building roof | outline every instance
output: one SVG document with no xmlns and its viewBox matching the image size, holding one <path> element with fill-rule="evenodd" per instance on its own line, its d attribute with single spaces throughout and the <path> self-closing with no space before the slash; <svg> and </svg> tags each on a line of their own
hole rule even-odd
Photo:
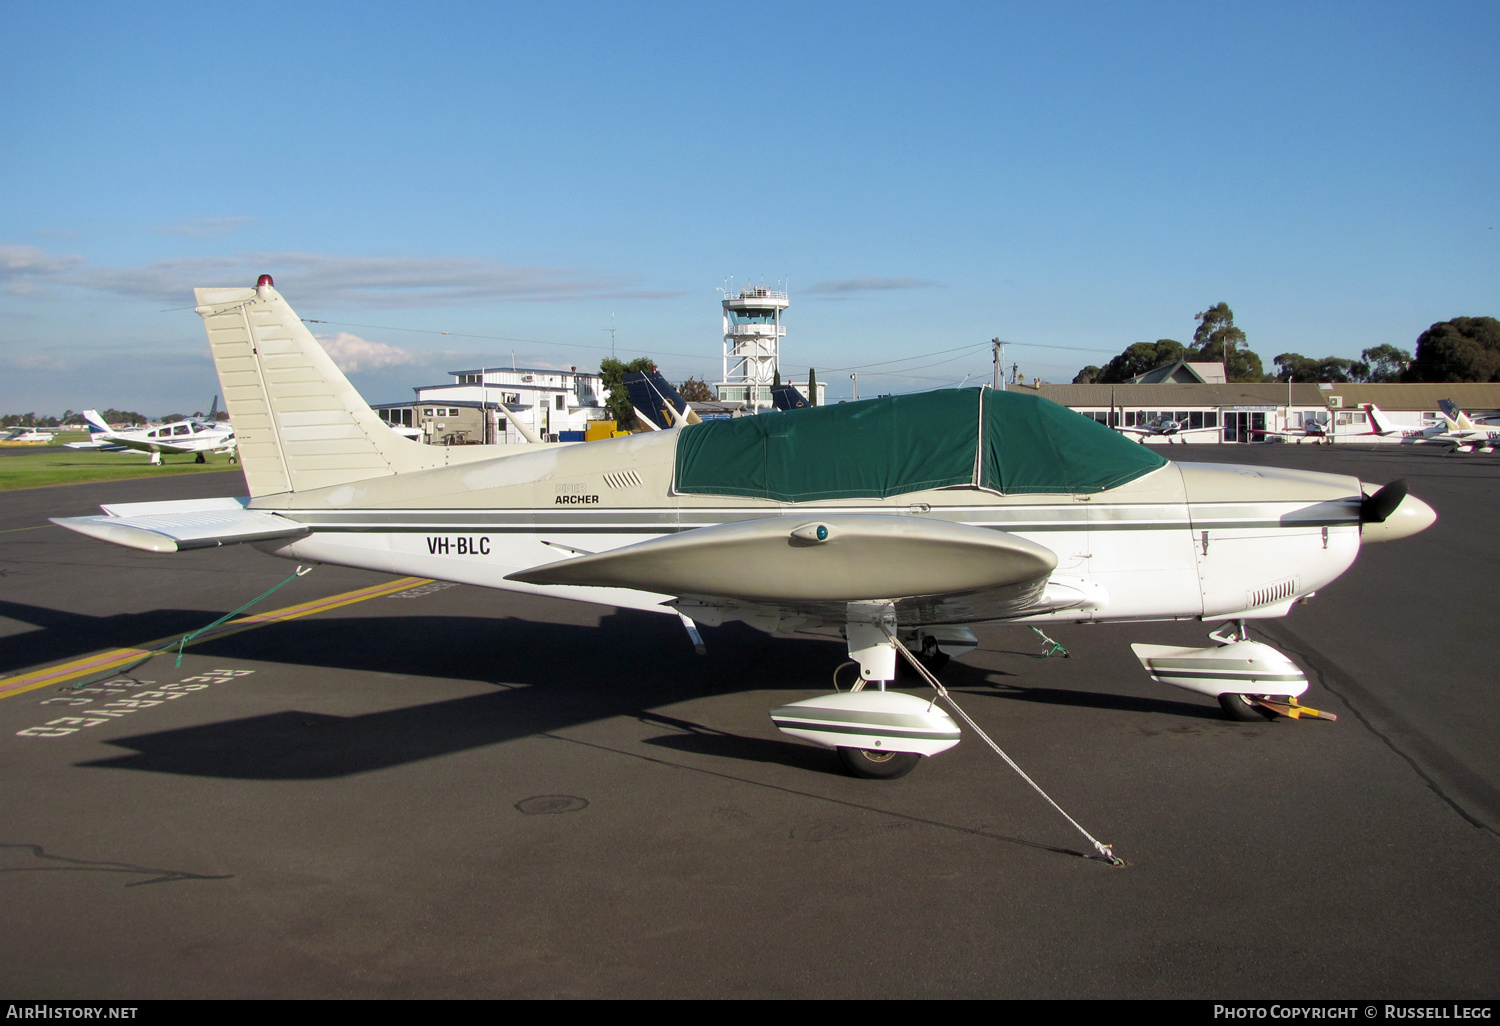
<svg viewBox="0 0 1500 1026">
<path fill-rule="evenodd" d="M 577 368 L 562 369 L 554 368 L 488 366 L 481 368 L 472 368 L 464 370 L 456 370 L 445 372 L 452 375 L 506 373 L 533 374 L 554 374 L 583 376 L 596 378 L 601 376 L 600 371 L 581 370 Z"/>
<path fill-rule="evenodd" d="M 1180 383 L 1207 383 L 1211 384 L 1226 383 L 1227 379 L 1223 362 L 1192 362 L 1178 360 L 1171 363 L 1163 365 L 1129 379 L 1129 383 L 1136 384 Z"/>
<path fill-rule="evenodd" d="M 1462 409 L 1500 410 L 1500 383 L 1424 383 L 1378 384 L 1363 383 L 1359 384 L 1336 384 L 1331 386 L 1331 394 L 1342 396 L 1344 408 L 1355 407 L 1363 403 L 1374 403 L 1383 410 L 1411 410 L 1434 411 L 1439 408 L 1439 400 L 1450 399 Z"/>
<path fill-rule="evenodd" d="M 1282 382 L 1229 384 L 1168 383 L 1154 384 L 1052 384 L 1009 386 L 1013 389 L 1036 393 L 1061 404 L 1076 408 L 1109 408 L 1154 409 L 1264 405 L 1285 406 L 1288 402 L 1288 386 Z M 1292 383 L 1291 406 L 1312 407 L 1327 405 L 1328 396 L 1340 396 L 1342 408 L 1349 409 L 1371 402 L 1387 411 L 1430 411 L 1438 409 L 1439 399 L 1451 399 L 1463 410 L 1500 410 L 1500 383 L 1452 383 L 1340 384 Z"/>
<path fill-rule="evenodd" d="M 503 404 L 497 401 L 485 403 L 479 401 L 442 399 L 436 403 L 446 407 L 456 407 L 476 409 L 495 408 Z M 371 408 L 376 410 L 387 409 L 403 409 L 426 405 L 433 405 L 435 401 L 431 399 L 413 399 L 408 401 L 389 403 L 371 404 Z M 513 410 L 530 409 L 526 404 L 506 403 L 507 408 Z"/>
<path fill-rule="evenodd" d="M 1132 384 L 1043 384 L 1034 388 L 1022 386 L 1026 392 L 1034 392 L 1065 406 L 1108 409 L 1111 405 L 1136 409 L 1155 409 L 1260 405 L 1286 406 L 1288 401 L 1288 385 L 1281 383 L 1232 383 L 1216 384 L 1194 383 Z M 1326 393 L 1320 391 L 1317 385 L 1296 383 L 1291 386 L 1292 406 L 1326 406 Z"/>
</svg>

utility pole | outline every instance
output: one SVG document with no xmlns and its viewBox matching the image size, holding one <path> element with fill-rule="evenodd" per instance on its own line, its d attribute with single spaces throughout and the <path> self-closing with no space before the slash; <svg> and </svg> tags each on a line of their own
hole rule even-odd
<svg viewBox="0 0 1500 1026">
<path fill-rule="evenodd" d="M 993 380 L 993 387 L 998 390 L 1004 390 L 1004 381 L 1001 369 L 1004 359 L 1004 351 L 1005 343 L 997 337 L 991 340 L 994 369 Z"/>
<path fill-rule="evenodd" d="M 853 390 L 852 401 L 858 401 L 857 386 L 857 372 L 849 374 L 852 382 L 853 382 Z"/>
</svg>

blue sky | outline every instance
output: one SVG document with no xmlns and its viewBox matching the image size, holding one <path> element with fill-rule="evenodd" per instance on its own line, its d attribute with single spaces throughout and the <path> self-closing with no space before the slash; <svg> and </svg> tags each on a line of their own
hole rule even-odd
<svg viewBox="0 0 1500 1026">
<path fill-rule="evenodd" d="M 1492 3 L 1412 4 L 348 4 L 47 4 L 12 6 L 0 45 L 0 413 L 114 407 L 156 414 L 205 408 L 217 388 L 190 288 L 251 283 L 263 270 L 317 333 L 330 335 L 368 399 L 398 400 L 452 368 L 501 363 L 596 366 L 615 322 L 620 356 L 653 355 L 670 379 L 719 376 L 719 288 L 727 282 L 790 282 L 784 374 L 801 379 L 810 364 L 844 397 L 859 366 L 861 395 L 988 379 L 987 339 L 1002 336 L 1025 375 L 1060 381 L 1138 341 L 1191 337 L 1196 311 L 1226 300 L 1259 354 L 1348 355 L 1385 341 L 1410 349 L 1427 324 L 1461 315 L 1500 315 L 1499 6 Z M 919 358 L 972 343 L 972 353 Z"/>
</svg>

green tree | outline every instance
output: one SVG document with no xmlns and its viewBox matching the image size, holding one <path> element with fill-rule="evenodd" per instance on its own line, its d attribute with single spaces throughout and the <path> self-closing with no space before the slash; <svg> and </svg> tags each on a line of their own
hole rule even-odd
<svg viewBox="0 0 1500 1026">
<path fill-rule="evenodd" d="M 100 413 L 101 418 L 108 424 L 118 426 L 144 425 L 148 420 L 145 416 L 133 411 L 123 411 L 111 408 L 105 410 Z"/>
<path fill-rule="evenodd" d="M 1187 350 L 1181 343 L 1171 339 L 1159 339 L 1153 343 L 1135 343 L 1113 359 L 1099 372 L 1094 383 L 1119 383 L 1156 368 L 1186 358 Z"/>
<path fill-rule="evenodd" d="M 1192 362 L 1216 362 L 1225 364 L 1227 379 L 1232 382 L 1259 382 L 1267 379 L 1260 357 L 1247 347 L 1245 333 L 1233 324 L 1233 313 L 1226 303 L 1221 302 L 1194 316 L 1199 323 L 1194 335 L 1194 344 L 1188 347 L 1173 339 L 1159 339 L 1154 343 L 1135 343 L 1101 369 L 1091 365 L 1080 371 L 1073 383 L 1120 383 L 1151 370 L 1181 360 Z"/>
<path fill-rule="evenodd" d="M 1412 363 L 1411 353 L 1389 344 L 1382 344 L 1362 350 L 1361 357 L 1367 368 L 1364 380 L 1377 383 L 1391 383 L 1400 381 L 1402 375 Z"/>
<path fill-rule="evenodd" d="M 1461 317 L 1431 325 L 1417 340 L 1415 358 L 1402 376 L 1402 380 L 1414 382 L 1485 382 L 1500 381 L 1500 321 L 1492 317 Z"/>
<path fill-rule="evenodd" d="M 685 401 L 692 402 L 713 402 L 716 395 L 703 379 L 691 377 L 682 382 L 679 392 Z"/>
<path fill-rule="evenodd" d="M 1311 359 L 1295 353 L 1283 353 L 1274 358 L 1276 369 L 1272 379 L 1279 381 L 1346 383 L 1367 379 L 1369 370 L 1368 365 L 1351 359 L 1330 356 L 1322 359 Z"/>
<path fill-rule="evenodd" d="M 1204 362 L 1222 362 L 1225 366 L 1227 381 L 1237 383 L 1262 382 L 1266 377 L 1261 358 L 1247 347 L 1245 332 L 1234 325 L 1233 312 L 1225 302 L 1221 302 L 1194 316 L 1200 323 L 1195 331 L 1191 359 Z"/>
<path fill-rule="evenodd" d="M 623 384 L 623 378 L 626 373 L 635 372 L 645 373 L 656 369 L 650 358 L 640 357 L 626 363 L 610 356 L 601 362 L 602 387 L 608 394 L 606 405 L 621 430 L 629 430 L 637 425 L 633 409 Z"/>
<path fill-rule="evenodd" d="M 806 397 L 810 406 L 817 406 L 818 402 L 817 391 L 817 382 L 814 369 L 809 367 L 808 384 L 808 393 Z"/>
</svg>

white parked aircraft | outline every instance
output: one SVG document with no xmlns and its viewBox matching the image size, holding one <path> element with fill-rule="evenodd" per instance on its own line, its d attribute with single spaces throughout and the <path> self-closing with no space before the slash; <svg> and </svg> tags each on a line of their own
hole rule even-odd
<svg viewBox="0 0 1500 1026">
<path fill-rule="evenodd" d="M 164 454 L 195 454 L 197 463 L 206 463 L 206 453 L 237 453 L 235 434 L 230 422 L 213 420 L 218 408 L 216 396 L 208 420 L 186 419 L 146 429 L 115 432 L 94 410 L 84 410 L 83 415 L 90 426 L 89 442 L 68 443 L 69 448 L 117 452 L 147 452 L 152 465 L 160 465 Z"/>
<path fill-rule="evenodd" d="M 1117 425 L 1114 429 L 1124 434 L 1134 436 L 1143 443 L 1147 437 L 1167 437 L 1169 445 L 1173 443 L 1178 436 L 1185 436 L 1190 434 L 1211 432 L 1217 434 L 1221 429 L 1217 427 L 1209 428 L 1191 428 L 1187 422 L 1167 417 L 1158 417 L 1141 426 L 1129 426 Z"/>
<path fill-rule="evenodd" d="M 972 624 L 1184 620 L 1231 621 L 1283 616 L 1349 569 L 1362 544 L 1406 537 L 1432 524 L 1436 514 L 1398 482 L 1377 489 L 1352 477 L 1268 468 L 1174 462 L 1040 396 L 981 388 L 946 390 L 704 423 L 579 445 L 429 447 L 400 438 L 381 423 L 264 275 L 256 288 L 205 288 L 195 292 L 229 410 L 236 422 L 248 498 L 105 506 L 106 515 L 54 521 L 84 535 L 160 553 L 246 541 L 274 555 L 677 615 L 697 641 L 696 625 L 741 621 L 764 630 L 841 633 L 860 672 L 854 690 L 796 702 L 772 712 L 779 729 L 838 751 L 846 767 L 862 776 L 893 777 L 958 742 L 960 728 L 938 705 L 887 689 L 898 659 L 973 647 Z M 1300 713 L 1307 678 L 1284 654 L 1246 637 L 1242 623 L 1202 650 L 1139 645 L 1136 653 L 1154 678 L 1214 698 L 1236 719 Z"/>
<path fill-rule="evenodd" d="M 1403 429 L 1391 423 L 1383 412 L 1373 403 L 1362 404 L 1376 433 L 1382 436 L 1398 436 L 1403 444 L 1434 444 L 1450 446 L 1454 452 L 1493 452 L 1500 441 L 1500 425 L 1482 423 L 1476 424 L 1449 399 L 1440 400 L 1440 423 L 1425 428 Z"/>
<path fill-rule="evenodd" d="M 54 440 L 55 436 L 54 432 L 30 428 L 13 428 L 0 432 L 0 442 L 34 443 L 49 444 Z"/>
</svg>

